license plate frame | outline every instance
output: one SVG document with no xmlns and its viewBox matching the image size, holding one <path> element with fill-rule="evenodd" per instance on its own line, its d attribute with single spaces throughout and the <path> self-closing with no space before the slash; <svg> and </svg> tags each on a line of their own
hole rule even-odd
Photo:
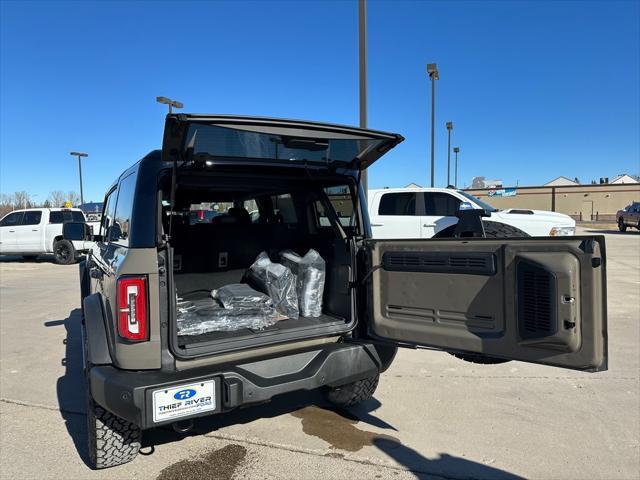
<svg viewBox="0 0 640 480">
<path fill-rule="evenodd" d="M 168 385 L 164 387 L 153 389 L 151 393 L 152 419 L 154 423 L 160 423 L 168 421 L 175 421 L 187 417 L 196 416 L 205 413 L 213 413 L 217 411 L 219 401 L 218 396 L 217 379 L 212 378 L 174 385 Z"/>
</svg>

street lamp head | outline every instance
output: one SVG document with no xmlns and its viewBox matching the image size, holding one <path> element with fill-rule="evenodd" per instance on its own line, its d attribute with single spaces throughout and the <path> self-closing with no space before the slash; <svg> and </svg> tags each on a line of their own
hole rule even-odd
<svg viewBox="0 0 640 480">
<path fill-rule="evenodd" d="M 446 122 L 446 126 L 447 130 L 452 130 L 453 128 L 453 123 L 451 121 L 447 121 L 449 122 Z"/>
<path fill-rule="evenodd" d="M 459 153 L 460 150 L 459 147 L 454 147 L 453 149 L 454 153 Z"/>
<path fill-rule="evenodd" d="M 178 101 L 172 100 L 166 97 L 161 96 L 157 96 L 159 97 L 156 97 L 156 101 L 159 103 L 168 105 L 175 108 L 183 108 L 184 104 Z"/>
<path fill-rule="evenodd" d="M 88 155 L 87 153 L 79 152 L 72 151 L 71 153 L 70 151 L 70 155 L 80 157 L 88 157 Z"/>
<path fill-rule="evenodd" d="M 432 80 L 439 80 L 439 74 L 436 63 L 431 63 L 427 64 L 427 72 L 429 76 Z"/>
</svg>

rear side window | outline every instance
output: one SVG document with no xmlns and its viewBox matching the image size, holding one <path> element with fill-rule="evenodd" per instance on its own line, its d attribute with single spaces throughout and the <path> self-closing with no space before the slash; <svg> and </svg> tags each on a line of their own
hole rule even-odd
<svg viewBox="0 0 640 480">
<path fill-rule="evenodd" d="M 430 216 L 456 216 L 461 200 L 447 193 L 439 192 L 432 192 L 434 193 L 424 192 L 425 211 L 425 215 Z"/>
<path fill-rule="evenodd" d="M 274 213 L 281 223 L 290 224 L 296 224 L 298 220 L 293 200 L 290 194 L 282 194 L 284 195 L 273 196 L 272 201 Z"/>
<path fill-rule="evenodd" d="M 5 217 L 4 217 L 0 223 L 0 226 L 14 226 L 19 225 L 21 224 L 24 213 L 25 212 L 13 212 L 15 213 L 11 213 Z"/>
<path fill-rule="evenodd" d="M 51 213 L 50 211 L 50 216 L 49 223 L 54 224 L 58 224 L 63 223 L 64 219 L 63 218 L 63 212 L 59 211 L 52 211 Z"/>
<path fill-rule="evenodd" d="M 65 210 L 61 211 L 50 211 L 49 224 L 59 224 L 67 222 L 84 222 L 85 219 L 81 211 L 74 211 Z"/>
<path fill-rule="evenodd" d="M 379 205 L 378 212 L 379 215 L 415 215 L 416 211 L 416 194 L 412 192 L 401 192 L 397 193 L 387 193 L 383 194 Z"/>
<path fill-rule="evenodd" d="M 112 232 L 110 235 L 110 240 L 119 244 L 127 246 L 129 243 L 129 237 L 131 226 L 131 220 L 134 196 L 135 191 L 136 175 L 133 173 L 121 180 L 118 191 L 117 204 L 115 210 L 114 220 Z"/>
<path fill-rule="evenodd" d="M 340 223 L 349 233 L 353 233 L 353 230 L 357 223 L 355 214 L 354 203 L 351 191 L 348 185 L 342 185 L 323 188 Z M 316 226 L 322 228 L 331 226 L 326 210 L 322 202 L 316 200 L 315 204 Z"/>
<path fill-rule="evenodd" d="M 102 235 L 104 241 L 106 241 L 107 229 L 111 225 L 114 213 L 115 206 L 117 195 L 117 190 L 114 190 L 106 196 L 104 203 L 103 210 L 100 227 L 100 235 Z"/>
<path fill-rule="evenodd" d="M 22 225 L 37 225 L 40 223 L 42 215 L 42 211 L 27 211 L 29 212 L 25 212 L 24 219 L 23 217 Z"/>
</svg>

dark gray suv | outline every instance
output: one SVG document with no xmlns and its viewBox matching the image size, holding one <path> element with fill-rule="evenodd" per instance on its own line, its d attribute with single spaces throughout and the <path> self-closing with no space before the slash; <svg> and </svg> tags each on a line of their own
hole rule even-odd
<svg viewBox="0 0 640 480">
<path fill-rule="evenodd" d="M 348 407 L 373 395 L 381 372 L 389 367 L 398 347 L 440 349 L 479 363 L 494 363 L 511 359 L 592 372 L 607 369 L 607 348 L 604 239 L 600 236 L 520 238 L 458 238 L 419 240 L 372 240 L 365 195 L 360 182 L 361 172 L 404 139 L 400 135 L 336 125 L 300 121 L 217 115 L 169 114 L 166 121 L 162 151 L 153 151 L 119 176 L 106 194 L 100 232 L 91 237 L 83 224 L 66 224 L 65 236 L 70 239 L 94 239 L 96 244 L 80 267 L 85 365 L 87 385 L 89 455 L 96 469 L 130 462 L 138 453 L 142 430 L 178 422 L 183 430 L 197 417 L 220 414 L 291 391 L 321 389 L 333 403 Z M 312 249 L 325 261 L 321 309 L 315 316 L 283 316 L 265 327 L 232 327 L 223 329 L 181 330 L 181 319 L 195 308 L 204 326 L 223 308 L 212 306 L 211 291 L 230 284 L 242 286 L 257 257 L 276 263 L 283 250 L 303 255 Z"/>
</svg>

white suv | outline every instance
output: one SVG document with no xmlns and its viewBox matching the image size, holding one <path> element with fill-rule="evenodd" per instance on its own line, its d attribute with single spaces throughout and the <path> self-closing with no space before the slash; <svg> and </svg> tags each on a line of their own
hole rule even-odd
<svg viewBox="0 0 640 480">
<path fill-rule="evenodd" d="M 63 224 L 67 222 L 86 222 L 83 212 L 79 209 L 47 208 L 36 208 L 12 211 L 0 219 L 0 254 L 22 255 L 25 259 L 34 258 L 41 254 L 53 253 L 56 263 L 63 264 L 73 263 L 77 258 L 77 254 L 88 250 L 92 242 L 64 240 L 62 234 Z"/>
<path fill-rule="evenodd" d="M 490 215 L 485 219 L 485 230 L 490 229 L 492 234 L 486 236 L 562 236 L 575 234 L 575 221 L 567 215 L 555 212 L 525 209 L 515 209 L 499 210 L 474 196 L 460 190 L 445 188 L 394 188 L 396 189 L 369 190 L 368 202 L 373 238 L 425 238 L 453 236 L 454 225 L 459 221 L 456 214 L 463 203 L 465 208 L 483 209 Z"/>
</svg>

